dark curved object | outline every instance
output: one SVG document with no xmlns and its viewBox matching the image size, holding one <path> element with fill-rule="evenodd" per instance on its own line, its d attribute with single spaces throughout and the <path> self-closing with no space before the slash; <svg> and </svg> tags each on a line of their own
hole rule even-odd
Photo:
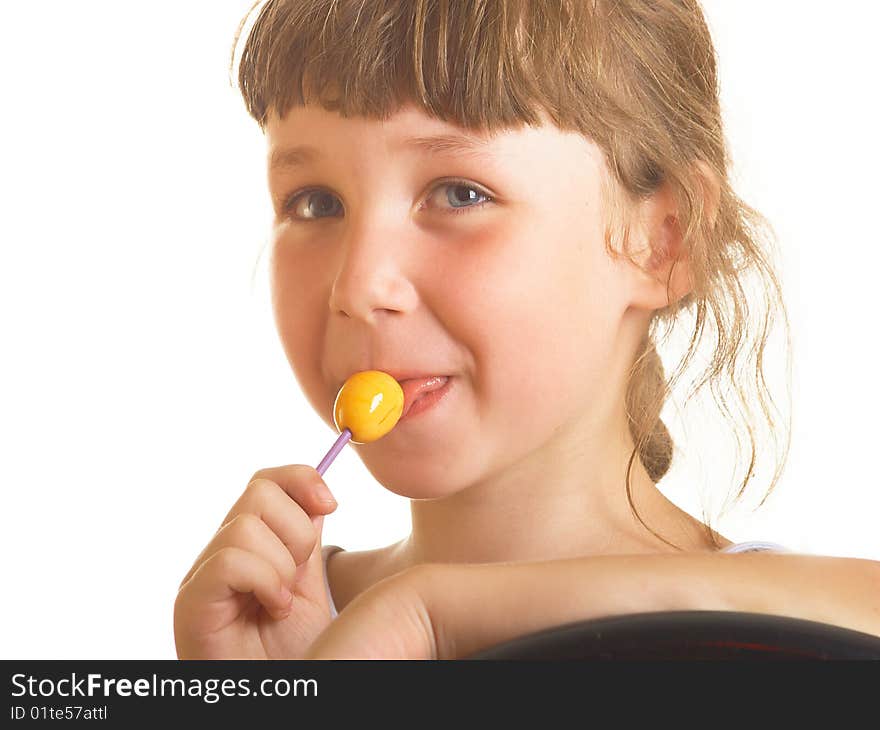
<svg viewBox="0 0 880 730">
<path fill-rule="evenodd" d="M 829 624 L 766 614 L 718 611 L 678 611 L 631 614 L 594 619 L 563 625 L 514 639 L 471 655 L 466 659 L 515 660 L 619 659 L 624 660 L 795 660 L 799 659 L 844 660 L 880 660 L 880 637 Z"/>
</svg>

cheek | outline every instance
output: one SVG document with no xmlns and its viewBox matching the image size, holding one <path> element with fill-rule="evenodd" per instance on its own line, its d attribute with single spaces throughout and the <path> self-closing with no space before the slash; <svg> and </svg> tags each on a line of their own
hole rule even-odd
<svg viewBox="0 0 880 730">
<path fill-rule="evenodd" d="M 319 375 L 315 370 L 315 363 L 320 360 L 319 349 L 323 340 L 322 330 L 326 325 L 327 302 L 320 284 L 313 275 L 308 275 L 311 269 L 289 251 L 285 251 L 283 246 L 275 246 L 270 264 L 270 282 L 273 314 L 277 330 L 288 361 L 307 395 L 313 392 L 320 380 Z"/>
<path fill-rule="evenodd" d="M 476 361 L 474 386 L 478 404 L 482 402 L 508 440 L 539 438 L 565 417 L 578 411 L 602 389 L 603 379 L 610 369 L 614 342 L 616 305 L 611 269 L 603 258 L 591 255 L 597 243 L 572 239 L 571 229 L 546 224 L 528 230 L 508 231 L 482 262 L 476 261 L 455 280 L 461 285 L 460 312 L 470 323 L 470 343 Z"/>
</svg>

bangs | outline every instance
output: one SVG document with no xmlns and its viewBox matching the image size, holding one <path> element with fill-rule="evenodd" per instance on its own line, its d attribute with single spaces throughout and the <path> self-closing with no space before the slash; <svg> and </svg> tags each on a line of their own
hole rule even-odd
<svg viewBox="0 0 880 730">
<path fill-rule="evenodd" d="M 590 78 L 583 59 L 577 60 L 576 50 L 591 47 L 575 37 L 589 31 L 588 3 L 472 0 L 298 0 L 269 0 L 261 9 L 244 46 L 239 67 L 239 85 L 248 111 L 264 131 L 269 111 L 282 119 L 293 106 L 316 104 L 347 117 L 356 116 L 385 120 L 409 102 L 433 117 L 467 128 L 485 131 L 542 123 L 542 110 L 561 128 L 575 128 L 574 119 L 564 119 L 565 112 L 583 105 L 585 88 L 573 88 L 572 80 Z"/>
</svg>

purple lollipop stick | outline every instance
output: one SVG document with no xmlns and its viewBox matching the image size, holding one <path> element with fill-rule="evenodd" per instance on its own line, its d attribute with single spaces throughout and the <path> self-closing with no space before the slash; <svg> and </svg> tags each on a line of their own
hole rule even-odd
<svg viewBox="0 0 880 730">
<path fill-rule="evenodd" d="M 331 448 L 315 469 L 321 476 L 344 447 L 352 435 L 349 429 L 345 428 L 335 442 Z"/>
</svg>

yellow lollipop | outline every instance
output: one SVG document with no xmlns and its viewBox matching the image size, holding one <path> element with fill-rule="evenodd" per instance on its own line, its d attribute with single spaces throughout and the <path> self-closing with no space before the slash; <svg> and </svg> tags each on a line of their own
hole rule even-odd
<svg viewBox="0 0 880 730">
<path fill-rule="evenodd" d="M 385 372 L 374 370 L 369 370 L 356 373 L 349 377 L 338 392 L 334 406 L 334 422 L 341 435 L 317 468 L 319 475 L 323 473 L 350 438 L 353 443 L 366 443 L 377 440 L 393 429 L 403 413 L 404 401 L 403 390 L 397 381 Z"/>
<path fill-rule="evenodd" d="M 403 412 L 404 400 L 403 390 L 396 380 L 386 373 L 376 370 L 369 370 L 356 373 L 347 379 L 337 395 L 334 407 L 334 421 L 341 434 L 347 427 L 351 432 L 352 443 L 366 443 L 379 439 L 390 431 L 396 424 Z"/>
</svg>

